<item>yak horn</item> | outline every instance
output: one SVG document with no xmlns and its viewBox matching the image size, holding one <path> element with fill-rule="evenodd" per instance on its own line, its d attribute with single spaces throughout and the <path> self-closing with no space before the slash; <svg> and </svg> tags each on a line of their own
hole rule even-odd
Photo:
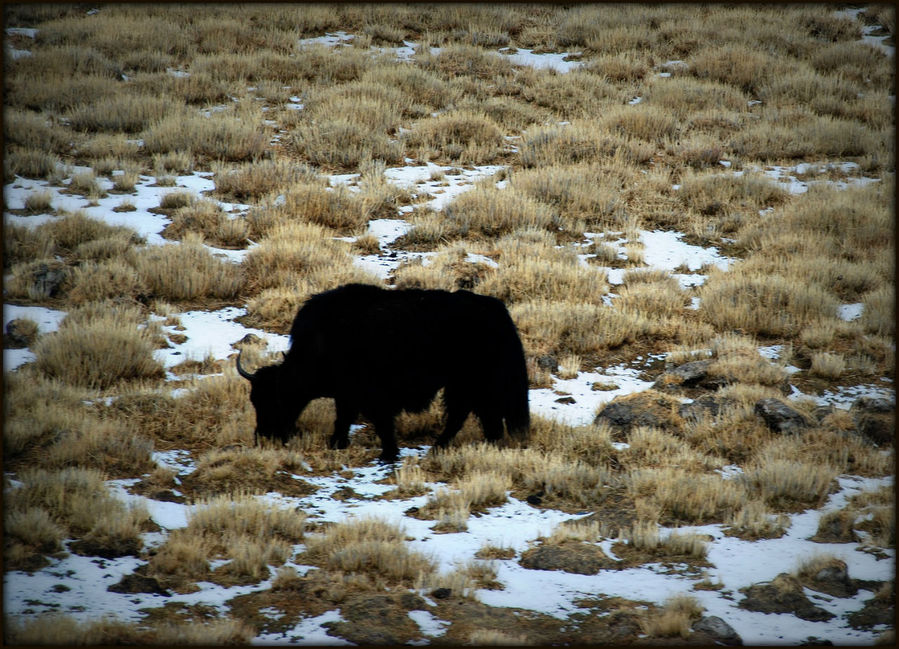
<svg viewBox="0 0 899 649">
<path fill-rule="evenodd" d="M 242 351 L 240 351 L 237 358 L 236 363 L 236 369 L 240 376 L 248 380 L 253 380 L 253 375 L 241 366 L 241 359 Z"/>
</svg>

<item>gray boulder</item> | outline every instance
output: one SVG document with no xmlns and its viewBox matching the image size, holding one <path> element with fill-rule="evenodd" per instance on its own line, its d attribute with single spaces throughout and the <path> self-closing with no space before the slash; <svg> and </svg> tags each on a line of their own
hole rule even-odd
<svg viewBox="0 0 899 649">
<path fill-rule="evenodd" d="M 735 630 L 726 622 L 722 618 L 715 616 L 705 616 L 693 624 L 693 630 L 708 635 L 717 644 L 721 644 L 729 646 L 742 646 L 742 640 Z"/>
<path fill-rule="evenodd" d="M 788 405 L 779 399 L 773 398 L 764 398 L 755 403 L 754 412 L 760 416 L 771 430 L 785 434 L 796 434 L 809 426 L 811 422 L 804 414 Z"/>
</svg>

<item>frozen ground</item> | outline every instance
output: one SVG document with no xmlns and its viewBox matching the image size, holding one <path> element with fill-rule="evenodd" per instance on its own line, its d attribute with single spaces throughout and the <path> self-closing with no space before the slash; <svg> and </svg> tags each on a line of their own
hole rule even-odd
<svg viewBox="0 0 899 649">
<path fill-rule="evenodd" d="M 838 488 L 823 508 L 792 515 L 788 533 L 781 539 L 751 542 L 725 536 L 720 525 L 688 528 L 710 536 L 708 579 L 724 584 L 721 591 L 691 591 L 697 580 L 656 564 L 588 576 L 525 569 L 514 560 L 494 561 L 503 590 L 480 590 L 475 595 L 488 605 L 526 608 L 566 619 L 575 609 L 574 600 L 592 595 L 617 596 L 660 603 L 673 593 L 691 592 L 710 615 L 718 615 L 734 628 L 746 644 L 799 644 L 811 636 L 838 644 L 870 644 L 883 629 L 853 630 L 844 616 L 873 595 L 862 589 L 855 598 L 825 597 L 807 590 L 814 603 L 837 615 L 830 622 L 807 622 L 790 615 L 754 613 L 738 608 L 738 589 L 796 569 L 801 561 L 818 554 L 832 554 L 846 561 L 853 579 L 891 580 L 895 572 L 895 551 L 887 550 L 879 559 L 856 543 L 821 544 L 808 541 L 823 513 L 840 508 L 852 494 L 892 485 L 893 478 L 869 479 L 841 475 Z M 428 528 L 434 523 L 404 516 L 404 510 L 424 503 L 426 496 L 400 500 L 372 499 L 390 487 L 374 483 L 388 475 L 389 468 L 374 465 L 354 469 L 352 478 L 302 476 L 320 489 L 305 498 L 288 498 L 272 492 L 260 498 L 279 506 L 304 509 L 313 520 L 336 522 L 359 516 L 379 516 L 404 526 L 411 547 L 438 557 L 442 570 L 450 571 L 487 543 L 521 551 L 561 523 L 583 515 L 536 509 L 514 498 L 479 517 L 470 517 L 466 533 L 436 534 Z M 126 620 L 140 620 L 140 608 L 160 606 L 166 602 L 201 603 L 225 612 L 225 602 L 237 595 L 270 588 L 270 580 L 251 586 L 227 588 L 202 582 L 199 591 L 188 595 L 115 594 L 105 590 L 144 562 L 132 557 L 110 560 L 70 555 L 33 574 L 13 570 L 4 575 L 4 611 L 20 619 L 55 610 L 82 619 L 94 619 L 107 614 Z M 155 178 L 142 176 L 133 195 L 102 198 L 92 205 L 84 197 L 67 195 L 44 182 L 19 178 L 4 187 L 4 222 L 34 227 L 59 215 L 13 215 L 30 193 L 41 190 L 52 192 L 52 207 L 59 212 L 82 209 L 88 216 L 134 229 L 150 245 L 177 245 L 160 236 L 169 219 L 150 212 L 167 192 L 187 189 L 200 195 L 214 188 L 209 172 L 178 176 L 175 187 L 157 187 Z M 636 359 L 632 364 L 595 368 L 568 380 L 554 377 L 552 388 L 531 390 L 532 411 L 575 424 L 590 423 L 597 407 L 617 396 L 645 390 L 651 384 L 640 378 L 641 366 L 653 359 Z M 286 349 L 287 338 L 247 328 L 235 322 L 245 309 L 237 305 L 214 311 L 189 311 L 178 314 L 187 341 L 156 353 L 167 368 L 187 359 L 226 358 L 234 352 L 230 345 L 250 332 L 267 339 L 271 352 Z M 684 287 L 703 283 L 702 268 L 713 265 L 727 271 L 732 261 L 713 249 L 685 244 L 681 232 L 641 231 L 647 266 L 670 271 L 685 267 L 691 272 L 675 275 Z M 459 169 L 430 164 L 386 169 L 385 179 L 420 194 L 428 192 L 430 208 L 441 211 L 455 196 L 499 171 L 499 167 Z M 414 253 L 391 250 L 392 243 L 410 227 L 401 208 L 395 218 L 372 221 L 368 229 L 379 239 L 381 254 L 358 257 L 357 264 L 383 278 Z M 145 535 L 146 546 L 162 544 L 167 532 L 186 525 L 191 507 L 127 494 L 127 481 L 112 481 L 109 487 L 125 501 L 142 501 L 164 532 Z M 283 635 L 258 635 L 256 644 L 348 644 L 328 634 L 323 624 L 341 620 L 338 610 L 304 620 Z M 891 382 L 883 381 L 862 386 L 846 386 L 817 395 L 802 395 L 795 387 L 793 397 L 809 396 L 845 409 L 861 395 L 896 396 Z M 810 177 L 827 168 L 798 165 L 757 170 L 786 185 L 791 193 L 804 193 L 813 182 L 833 182 Z M 40 307 L 26 307 L 4 303 L 2 324 L 24 316 L 37 321 L 41 334 L 55 330 L 66 313 Z M 562 53 L 536 55 L 526 50 L 502 54 L 516 63 L 567 71 L 580 65 Z M 195 468 L 187 453 L 177 451 L 153 454 L 158 464 L 174 468 L 183 477 Z M 408 613 L 427 637 L 436 638 L 444 632 L 447 624 L 423 610 Z M 35 358 L 29 350 L 3 350 L 4 371 L 9 372 Z M 351 41 L 352 35 L 340 32 L 304 42 L 334 46 Z M 848 184 L 870 182 L 848 163 L 842 163 Z M 417 44 L 409 42 L 392 49 L 400 59 L 411 56 Z M 335 491 L 348 486 L 360 497 L 340 500 L 331 497 Z M 860 305 L 844 305 L 841 313 L 846 320 L 860 316 Z M 124 197 L 137 208 L 133 212 L 114 213 Z M 882 38 L 866 33 L 865 38 L 893 54 Z M 610 283 L 620 285 L 622 271 L 609 268 Z M 353 174 L 332 178 L 332 184 L 359 180 Z M 214 251 L 238 263 L 242 252 Z M 425 454 L 429 448 L 403 449 L 403 455 Z M 247 210 L 229 204 L 239 217 Z M 302 575 L 309 567 L 293 564 Z M 612 389 L 593 390 L 597 382 Z M 28 56 L 25 49 L 14 56 Z"/>
<path fill-rule="evenodd" d="M 755 613 L 736 607 L 737 589 L 796 569 L 801 560 L 828 552 L 845 560 L 854 579 L 891 579 L 895 565 L 892 549 L 884 560 L 859 550 L 859 544 L 817 544 L 809 541 L 823 512 L 838 508 L 850 494 L 892 484 L 892 478 L 865 481 L 847 475 L 840 479 L 841 490 L 822 509 L 793 515 L 790 530 L 783 539 L 749 542 L 724 536 L 720 524 L 696 528 L 713 539 L 709 544 L 710 580 L 724 583 L 723 591 L 690 591 L 694 578 L 674 573 L 659 564 L 589 576 L 525 569 L 514 560 L 494 562 L 503 590 L 476 592 L 484 604 L 525 608 L 564 618 L 577 610 L 574 600 L 599 594 L 662 603 L 671 594 L 688 591 L 697 597 L 708 615 L 717 615 L 729 623 L 747 643 L 797 644 L 812 636 L 841 644 L 871 643 L 882 629 L 860 632 L 849 627 L 844 613 L 860 608 L 873 594 L 863 590 L 854 598 L 816 598 L 814 603 L 838 615 L 829 622 L 806 622 L 793 616 Z M 522 551 L 540 535 L 547 535 L 560 523 L 580 516 L 551 510 L 539 510 L 513 498 L 482 516 L 470 518 L 467 532 L 437 535 L 428 528 L 434 523 L 403 516 L 408 507 L 424 505 L 426 496 L 402 500 L 372 500 L 389 486 L 373 484 L 390 471 L 381 465 L 358 468 L 348 481 L 338 477 L 303 478 L 319 487 L 317 492 L 300 500 L 270 493 L 262 498 L 283 507 L 301 507 L 314 519 L 337 522 L 355 516 L 379 516 L 404 525 L 413 547 L 439 558 L 442 571 L 450 571 L 470 558 L 485 542 Z M 136 557 L 110 560 L 71 555 L 34 574 L 14 571 L 5 575 L 4 607 L 8 614 L 24 617 L 52 610 L 69 613 L 78 618 L 93 618 L 106 614 L 129 620 L 140 620 L 139 609 L 170 602 L 202 603 L 225 611 L 225 602 L 238 595 L 269 588 L 269 580 L 253 586 L 226 588 L 210 583 L 201 583 L 199 592 L 167 598 L 149 594 L 121 595 L 105 590 L 142 563 Z M 652 384 L 640 378 L 641 366 L 654 359 L 635 360 L 630 366 L 599 367 L 570 379 L 554 378 L 552 388 L 531 390 L 532 411 L 574 424 L 589 424 L 599 406 L 615 397 L 647 389 Z M 186 187 L 199 194 L 213 187 L 207 173 L 177 177 L 177 188 L 156 188 L 153 178 L 142 178 L 132 199 L 140 209 L 124 215 L 110 211 L 121 199 L 102 199 L 98 206 L 86 206 L 83 199 L 67 196 L 43 182 L 19 179 L 5 187 L 8 208 L 15 209 L 29 192 L 44 189 L 54 193 L 53 206 L 58 209 L 83 209 L 91 217 L 129 226 L 144 235 L 149 245 L 175 245 L 159 236 L 168 219 L 146 210 L 159 204 L 161 194 Z M 189 358 L 226 358 L 234 352 L 230 344 L 253 332 L 268 340 L 270 351 L 285 350 L 288 338 L 244 327 L 234 320 L 246 311 L 235 305 L 214 311 L 188 311 L 178 314 L 187 341 L 156 353 L 167 368 Z M 694 272 L 711 264 L 727 270 L 732 262 L 713 249 L 684 244 L 678 232 L 644 231 L 640 234 L 647 266 L 671 271 L 685 267 Z M 409 254 L 391 257 L 390 245 L 410 227 L 400 212 L 395 219 L 372 220 L 369 230 L 379 238 L 382 254 L 360 257 L 358 263 L 384 277 Z M 260 635 L 257 643 L 345 644 L 343 640 L 327 635 L 324 624 L 341 619 L 337 610 L 306 620 L 282 636 Z M 125 501 L 144 500 L 154 520 L 166 531 L 186 525 L 189 507 L 128 495 L 119 481 L 110 485 Z M 434 165 L 386 170 L 387 179 L 416 192 L 432 192 Z M 861 394 L 894 396 L 892 384 L 880 383 L 813 395 L 818 401 L 846 409 Z M 49 309 L 5 304 L 4 325 L 15 317 L 31 317 L 44 333 L 55 330 L 65 313 Z M 447 176 L 450 185 L 433 200 L 433 209 L 441 209 L 451 198 L 499 169 L 487 167 Z M 447 624 L 421 611 L 410 613 L 426 635 L 438 638 Z M 156 462 L 174 467 L 184 475 L 194 467 L 183 455 L 157 453 Z M 4 350 L 6 372 L 34 358 L 29 350 Z M 349 485 L 361 498 L 342 501 L 331 498 L 332 492 Z M 20 217 L 7 214 L 6 219 L 31 226 L 57 216 Z M 166 532 L 146 535 L 148 547 L 163 542 Z M 683 285 L 701 283 L 705 276 L 690 273 Z M 404 449 L 405 454 L 425 453 L 424 449 Z M 858 305 L 846 305 L 851 318 Z M 604 384 L 605 390 L 593 390 L 594 384 Z M 309 567 L 295 566 L 301 574 Z"/>
</svg>

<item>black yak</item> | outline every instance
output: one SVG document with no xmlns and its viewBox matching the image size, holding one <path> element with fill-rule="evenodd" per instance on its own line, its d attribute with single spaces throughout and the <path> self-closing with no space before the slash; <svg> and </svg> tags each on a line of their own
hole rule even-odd
<svg viewBox="0 0 899 649">
<path fill-rule="evenodd" d="M 472 411 L 479 418 L 486 438 L 495 442 L 503 437 L 503 421 L 512 437 L 523 440 L 529 429 L 528 378 L 522 345 L 511 317 L 501 300 L 461 290 L 454 292 L 415 289 L 391 290 L 363 284 L 350 284 L 313 296 L 299 309 L 290 331 L 291 345 L 282 363 L 263 367 L 251 375 L 237 362 L 237 371 L 251 382 L 250 398 L 256 412 L 256 434 L 285 441 L 296 433 L 295 421 L 310 400 L 327 396 L 335 399 L 336 417 L 330 448 L 347 448 L 349 428 L 360 413 L 371 421 L 382 443 L 381 461 L 392 462 L 398 457 L 393 418 L 403 410 L 414 412 L 426 409 L 440 389 L 444 389 L 445 425 L 434 446 L 447 447 Z"/>
</svg>

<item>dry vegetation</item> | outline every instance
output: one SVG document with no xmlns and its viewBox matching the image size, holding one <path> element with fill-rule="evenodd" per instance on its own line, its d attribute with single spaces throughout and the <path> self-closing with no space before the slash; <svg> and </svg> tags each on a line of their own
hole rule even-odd
<svg viewBox="0 0 899 649">
<path fill-rule="evenodd" d="M 699 384 L 650 367 L 655 389 L 616 402 L 652 414 L 652 421 L 571 426 L 534 416 L 528 448 L 484 446 L 471 419 L 450 449 L 398 465 L 385 498 L 429 497 L 413 514 L 443 534 L 464 531 L 471 517 L 514 497 L 541 507 L 592 512 L 601 525 L 541 537 L 519 558 L 522 566 L 551 551 L 613 567 L 596 543 L 607 537 L 628 565 L 665 560 L 704 566 L 707 544 L 695 535 L 659 536 L 659 526 L 716 523 L 745 540 L 778 538 L 789 525 L 788 513 L 821 506 L 841 473 L 880 477 L 892 473 L 892 415 L 884 415 L 888 439 L 871 440 L 870 417 L 793 401 L 804 427 L 792 436 L 772 429 L 756 411 L 760 399 L 782 399 L 789 383 L 807 393 L 894 379 L 894 76 L 892 59 L 861 41 L 859 24 L 820 7 L 648 5 L 394 5 L 148 6 L 105 5 L 93 16 L 78 6 L 37 4 L 7 7 L 7 25 L 38 28 L 28 56 L 4 57 L 4 182 L 39 178 L 88 204 L 120 193 L 119 212 L 133 211 L 137 183 L 173 186 L 179 174 L 209 171 L 216 188 L 206 196 L 175 188 L 150 210 L 167 217 L 166 246 L 149 245 L 132 230 L 59 208 L 50 190 L 32 192 L 17 216 L 55 215 L 37 228 L 4 223 L 4 301 L 64 309 L 68 315 L 56 333 L 29 333 L 36 361 L 4 376 L 4 467 L 22 485 L 5 490 L 5 569 L 38 570 L 65 549 L 90 556 L 139 556 L 160 586 L 189 593 L 199 581 L 255 585 L 276 575 L 268 594 L 298 616 L 354 605 L 377 593 L 450 588 L 459 607 L 474 607 L 473 589 L 500 586 L 486 560 L 515 558 L 507 548 L 487 548 L 452 574 L 438 574 L 434 558 L 408 549 L 402 529 L 369 517 L 316 528 L 304 513 L 264 506 L 251 496 L 273 491 L 300 497 L 316 488 L 295 476 L 351 471 L 371 461 L 378 438 L 366 427 L 345 452 L 325 449 L 334 414 L 331 402 L 314 402 L 297 422 L 304 435 L 285 448 L 254 448 L 247 386 L 228 366 L 220 376 L 179 381 L 177 397 L 152 351 L 169 344 L 151 313 L 174 317 L 179 310 L 243 305 L 245 325 L 286 334 L 297 308 L 311 295 L 348 282 L 383 283 L 354 263 L 354 255 L 388 255 L 366 226 L 408 205 L 411 228 L 392 251 L 434 253 L 398 266 L 388 282 L 396 286 L 471 290 L 503 299 L 521 332 L 534 388 L 590 370 L 668 352 L 668 368 L 690 361 L 708 362 Z M 81 625 L 66 617 L 12 626 L 6 636 L 17 643 L 248 643 L 260 630 L 249 614 L 226 619 L 155 619 L 140 627 L 107 621 Z M 686 288 L 667 272 L 646 269 L 640 230 L 677 230 L 692 244 L 717 248 L 734 259 L 728 270 L 701 268 L 706 281 Z M 860 497 L 822 518 L 816 540 L 895 547 L 892 492 Z M 503 170 L 436 210 L 424 204 L 430 197 L 385 181 L 384 170 L 407 162 L 448 166 L 503 165 Z M 201 507 L 150 554 L 140 536 L 154 527 L 145 509 L 122 506 L 103 480 L 141 477 L 134 491 L 152 497 L 171 492 Z M 660 608 L 616 610 L 635 637 L 687 639 L 702 610 L 694 598 L 678 595 Z M 459 615 L 447 639 L 483 645 L 563 639 L 529 619 L 522 636 L 471 626 Z M 565 74 L 515 64 L 499 48 L 580 52 L 581 68 Z M 439 403 L 396 422 L 402 444 L 430 443 L 442 423 Z M 763 170 L 812 162 L 800 180 L 850 181 L 848 188 L 818 183 L 795 195 Z M 150 459 L 153 450 L 189 450 L 197 469 L 182 480 Z M 299 42 L 338 29 L 356 37 L 336 48 Z M 408 61 L 369 48 L 401 46 L 405 39 L 420 44 Z M 212 254 L 208 246 L 246 252 L 236 263 Z M 894 10 L 882 7 L 875 18 L 893 34 Z M 844 321 L 840 306 L 862 303 L 862 317 Z M 590 642 L 622 641 L 604 624 Z M 347 185 L 327 182 L 333 173 L 360 174 Z M 781 359 L 763 358 L 758 347 L 780 345 Z M 249 209 L 227 212 L 218 201 L 246 203 Z M 735 479 L 719 473 L 729 463 L 743 468 Z M 287 562 L 317 567 L 301 578 Z M 625 269 L 622 283 L 611 283 L 611 270 Z M 703 408 L 678 410 L 686 397 Z"/>
</svg>

